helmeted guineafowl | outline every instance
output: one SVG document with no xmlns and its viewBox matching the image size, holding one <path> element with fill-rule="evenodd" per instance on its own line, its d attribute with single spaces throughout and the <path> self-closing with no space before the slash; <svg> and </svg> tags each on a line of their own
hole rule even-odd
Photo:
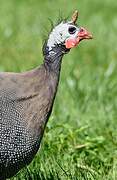
<svg viewBox="0 0 117 180">
<path fill-rule="evenodd" d="M 93 37 L 85 29 L 76 25 L 76 21 L 78 16 L 77 10 L 73 15 L 71 21 L 63 21 L 54 28 L 50 34 L 48 39 L 43 48 L 44 62 L 41 66 L 35 69 L 28 72 L 22 73 L 0 73 L 0 180 L 4 180 L 13 176 L 22 168 L 30 163 L 34 157 L 38 150 L 43 134 L 46 124 L 51 113 L 53 104 L 57 90 L 59 80 L 61 65 L 62 58 L 65 53 L 68 53 L 71 48 L 79 44 L 80 41 L 84 39 L 90 39 Z"/>
</svg>

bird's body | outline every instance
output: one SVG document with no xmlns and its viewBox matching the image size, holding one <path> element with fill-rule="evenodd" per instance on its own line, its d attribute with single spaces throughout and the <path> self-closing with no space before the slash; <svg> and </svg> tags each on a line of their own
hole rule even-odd
<svg viewBox="0 0 117 180">
<path fill-rule="evenodd" d="M 39 148 L 40 143 L 42 138 L 45 126 L 50 115 L 57 90 L 59 80 L 61 65 L 61 61 L 64 54 L 69 51 L 63 44 L 61 45 L 56 44 L 53 48 L 53 43 L 50 48 L 46 43 L 44 51 L 44 61 L 43 65 L 33 70 L 23 73 L 0 73 L 0 180 L 4 180 L 13 176 L 22 168 L 30 163 L 34 157 Z"/>
<path fill-rule="evenodd" d="M 57 86 L 58 78 L 54 72 L 50 73 L 43 65 L 42 67 L 24 74 L 0 74 L 0 85 L 1 83 L 0 92 L 0 172 L 1 178 L 14 175 L 14 173 L 24 166 L 24 164 L 29 164 L 38 150 L 39 146 L 43 133 L 45 125 L 51 111 L 52 106 Z M 7 85 L 8 84 L 11 86 L 7 87 Z"/>
<path fill-rule="evenodd" d="M 48 57 L 46 61 L 46 55 L 45 58 L 45 63 L 40 67 L 28 72 L 22 73 L 0 73 L 0 133 L 0 180 L 2 180 L 7 177 L 11 177 L 19 171 L 25 165 L 29 164 L 38 150 L 42 136 L 43 136 L 44 128 L 50 115 L 52 108 L 53 102 L 56 92 L 58 84 L 60 71 L 61 61 L 58 65 L 58 58 L 61 59 L 62 57 L 62 53 L 55 59 L 56 53 L 58 54 L 59 52 L 57 50 L 55 54 L 52 59 L 50 56 L 51 61 L 54 60 L 54 61 L 47 66 Z"/>
</svg>

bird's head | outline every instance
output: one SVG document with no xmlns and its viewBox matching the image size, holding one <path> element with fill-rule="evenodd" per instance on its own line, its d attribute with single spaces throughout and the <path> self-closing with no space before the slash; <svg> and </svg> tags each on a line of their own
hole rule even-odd
<svg viewBox="0 0 117 180">
<path fill-rule="evenodd" d="M 72 16 L 72 17 L 71 21 L 63 21 L 55 27 L 52 31 L 49 36 L 49 38 L 47 42 L 47 46 L 51 52 L 52 48 L 53 48 L 57 46 L 61 47 L 61 46 L 65 48 L 67 50 L 68 50 L 72 48 L 77 46 L 80 42 L 81 41 L 84 39 L 92 39 L 92 37 L 91 33 L 88 32 L 85 28 L 77 26 L 76 22 L 78 17 L 78 13 L 79 12 L 75 11 Z"/>
</svg>

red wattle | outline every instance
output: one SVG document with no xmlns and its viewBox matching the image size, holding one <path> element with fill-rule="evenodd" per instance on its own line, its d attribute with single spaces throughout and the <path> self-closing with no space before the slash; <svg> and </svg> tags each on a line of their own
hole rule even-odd
<svg viewBox="0 0 117 180">
<path fill-rule="evenodd" d="M 78 43 L 77 39 L 67 39 L 65 43 L 66 48 L 69 49 L 76 46 Z"/>
</svg>

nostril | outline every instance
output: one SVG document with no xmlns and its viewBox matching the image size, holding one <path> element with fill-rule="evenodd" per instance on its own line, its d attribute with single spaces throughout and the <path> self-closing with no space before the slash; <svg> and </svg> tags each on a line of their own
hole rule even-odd
<svg viewBox="0 0 117 180">
<path fill-rule="evenodd" d="M 82 28 L 80 28 L 80 32 L 83 32 L 85 30 Z"/>
</svg>

